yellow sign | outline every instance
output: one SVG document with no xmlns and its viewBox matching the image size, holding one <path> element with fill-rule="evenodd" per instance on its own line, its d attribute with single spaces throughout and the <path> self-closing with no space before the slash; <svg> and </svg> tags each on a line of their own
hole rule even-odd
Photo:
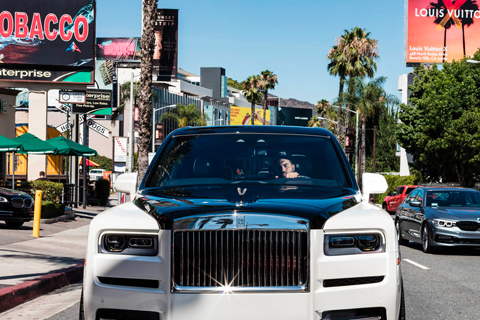
<svg viewBox="0 0 480 320">
<path fill-rule="evenodd" d="M 230 117 L 230 125 L 251 125 L 251 108 L 232 106 L 230 112 L 231 112 Z M 263 109 L 256 109 L 254 116 L 254 125 L 263 125 Z M 270 125 L 270 110 L 266 109 L 266 118 L 265 125 Z"/>
</svg>

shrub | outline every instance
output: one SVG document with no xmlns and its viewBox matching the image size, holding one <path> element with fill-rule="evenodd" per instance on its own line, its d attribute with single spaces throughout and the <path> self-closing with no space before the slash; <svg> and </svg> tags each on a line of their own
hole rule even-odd
<svg viewBox="0 0 480 320">
<path fill-rule="evenodd" d="M 110 194 L 110 181 L 105 179 L 100 179 L 95 182 L 95 186 L 96 198 L 99 199 L 100 205 L 105 206 L 108 200 L 108 198 Z"/>
<path fill-rule="evenodd" d="M 401 185 L 414 185 L 418 184 L 421 178 L 419 176 L 415 175 L 404 176 L 392 175 L 384 175 L 388 185 L 388 188 L 386 192 L 382 194 L 379 194 L 375 195 L 375 203 L 382 204 L 383 200 L 388 193 L 393 191 L 397 187 Z"/>
<path fill-rule="evenodd" d="M 92 156 L 88 158 L 90 159 L 90 160 L 95 162 L 100 165 L 99 166 L 98 168 L 100 169 L 104 169 L 107 171 L 113 171 L 113 163 L 112 159 L 109 158 L 104 156 Z"/>
<path fill-rule="evenodd" d="M 62 183 L 53 182 L 49 181 L 36 180 L 28 182 L 28 188 L 33 197 L 35 197 L 35 190 L 42 190 L 42 200 L 52 202 L 56 202 L 56 199 L 62 195 L 63 185 Z"/>
<path fill-rule="evenodd" d="M 60 203 L 57 204 L 57 203 L 49 201 L 42 201 L 41 210 L 41 218 L 43 219 L 47 219 L 57 217 L 63 215 L 65 211 L 65 205 Z"/>
</svg>

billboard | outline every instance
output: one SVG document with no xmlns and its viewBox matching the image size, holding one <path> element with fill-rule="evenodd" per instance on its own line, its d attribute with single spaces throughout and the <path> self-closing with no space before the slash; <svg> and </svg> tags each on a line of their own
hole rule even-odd
<svg viewBox="0 0 480 320">
<path fill-rule="evenodd" d="M 95 41 L 95 0 L 25 0 L 21 1 L 15 0 L 2 0 L 0 18 L 0 61 L 8 65 L 53 66 L 68 66 L 74 68 L 93 68 Z"/>
<path fill-rule="evenodd" d="M 132 38 L 97 38 L 96 53 L 96 58 L 99 60 L 141 60 L 141 55 L 140 38 L 130 37 Z"/>
<path fill-rule="evenodd" d="M 88 89 L 86 96 L 86 104 L 74 104 L 72 107 L 72 112 L 82 114 L 86 113 L 101 114 L 103 115 L 111 113 L 112 101 L 112 91 L 110 90 Z"/>
<path fill-rule="evenodd" d="M 178 9 L 157 9 L 154 31 L 155 39 L 155 44 L 152 63 L 153 65 L 153 80 L 160 81 L 170 81 L 177 78 L 178 41 Z"/>
<path fill-rule="evenodd" d="M 231 106 L 230 113 L 230 125 L 251 125 L 251 108 L 234 106 Z M 254 125 L 263 125 L 263 109 L 256 109 L 254 116 Z M 266 109 L 266 119 L 265 124 L 270 126 L 270 110 Z"/>
<path fill-rule="evenodd" d="M 278 107 L 277 111 L 276 122 L 277 125 L 301 126 L 308 126 L 308 122 L 312 115 L 312 109 L 299 108 L 283 107 Z"/>
<path fill-rule="evenodd" d="M 406 26 L 405 30 L 406 42 L 405 55 L 404 59 L 406 63 L 422 63 L 427 64 L 449 62 L 467 57 L 472 56 L 480 45 L 480 10 L 478 2 L 467 0 L 437 0 L 433 2 L 430 0 L 405 0 L 405 20 Z"/>
</svg>

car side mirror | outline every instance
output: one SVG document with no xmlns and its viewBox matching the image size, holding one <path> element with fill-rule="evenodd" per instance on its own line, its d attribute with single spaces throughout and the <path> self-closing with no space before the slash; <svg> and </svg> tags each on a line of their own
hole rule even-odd
<svg viewBox="0 0 480 320">
<path fill-rule="evenodd" d="M 410 201 L 409 204 L 410 206 L 415 207 L 420 207 L 421 205 L 421 201 L 413 200 L 414 201 Z"/>
<path fill-rule="evenodd" d="M 374 173 L 365 173 L 362 175 L 363 189 L 363 196 L 368 202 L 368 198 L 369 200 L 371 194 L 379 194 L 383 193 L 388 189 L 388 185 L 384 176 Z"/>
<path fill-rule="evenodd" d="M 115 181 L 114 184 L 114 189 L 119 192 L 126 193 L 130 194 L 130 199 L 133 200 L 135 195 L 137 191 L 137 187 L 138 173 L 124 173 L 126 174 L 119 175 Z"/>
</svg>

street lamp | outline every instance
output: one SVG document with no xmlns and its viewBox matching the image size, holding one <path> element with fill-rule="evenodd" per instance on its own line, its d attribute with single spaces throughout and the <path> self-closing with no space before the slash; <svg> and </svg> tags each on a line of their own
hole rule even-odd
<svg viewBox="0 0 480 320">
<path fill-rule="evenodd" d="M 332 107 L 340 108 L 345 110 L 356 114 L 356 137 L 355 148 L 355 152 L 357 159 L 355 162 L 355 176 L 358 177 L 358 155 L 359 135 L 358 129 L 359 127 L 359 115 L 358 111 L 354 111 L 345 107 L 343 107 L 332 105 Z"/>
<path fill-rule="evenodd" d="M 166 108 L 174 108 L 178 105 L 172 104 L 174 105 L 170 105 L 162 107 L 157 109 L 153 109 L 153 112 L 152 117 L 153 115 L 152 124 L 152 152 L 155 152 L 156 134 L 156 112 Z"/>
</svg>

